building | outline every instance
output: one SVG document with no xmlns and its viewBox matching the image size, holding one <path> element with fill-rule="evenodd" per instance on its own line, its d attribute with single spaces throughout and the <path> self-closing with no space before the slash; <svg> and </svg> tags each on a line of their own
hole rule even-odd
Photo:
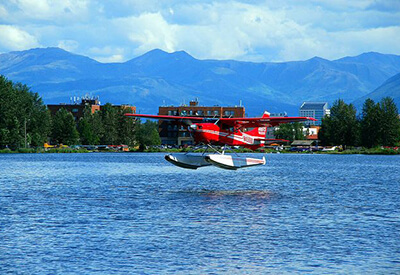
<svg viewBox="0 0 400 275">
<path fill-rule="evenodd" d="M 311 117 L 317 119 L 317 121 L 308 121 L 304 123 L 307 125 L 321 125 L 322 121 L 322 118 L 326 115 L 330 115 L 330 109 L 328 109 L 328 103 L 326 102 L 303 102 L 303 104 L 301 105 L 299 113 L 300 113 L 300 116 L 305 117 Z"/>
<path fill-rule="evenodd" d="M 245 117 L 245 108 L 242 106 L 225 107 L 217 106 L 200 106 L 197 100 L 190 101 L 189 106 L 185 105 L 177 106 L 163 106 L 159 107 L 159 115 L 186 116 L 195 116 L 212 118 L 231 117 Z M 169 145 L 176 145 L 180 146 L 185 145 L 190 145 L 194 143 L 194 141 L 185 125 L 180 125 L 172 121 L 159 121 L 159 131 L 162 144 Z"/>
<path fill-rule="evenodd" d="M 304 135 L 307 140 L 314 140 L 318 142 L 318 134 L 321 127 L 320 126 L 312 125 L 310 126 L 304 126 L 302 127 L 302 131 Z M 275 133 L 275 131 L 279 130 L 279 126 L 274 126 L 276 127 L 268 127 L 267 129 L 266 138 L 269 139 L 274 139 L 276 138 Z"/>
<path fill-rule="evenodd" d="M 81 98 L 74 98 L 73 103 L 67 104 L 63 103 L 59 104 L 51 104 L 47 105 L 48 109 L 49 109 L 52 116 L 53 116 L 62 108 L 66 109 L 67 111 L 71 112 L 77 122 L 84 115 L 84 111 L 86 107 L 90 108 L 92 114 L 98 111 L 100 111 L 103 105 L 100 105 L 99 97 L 92 97 L 86 96 Z M 136 107 L 129 105 L 113 105 L 113 107 L 118 108 L 128 109 L 129 113 L 136 113 Z"/>
<path fill-rule="evenodd" d="M 303 132 L 305 135 L 307 140 L 314 140 L 318 141 L 318 137 L 319 131 L 321 127 L 319 126 L 314 125 L 307 127 L 303 127 Z"/>
</svg>

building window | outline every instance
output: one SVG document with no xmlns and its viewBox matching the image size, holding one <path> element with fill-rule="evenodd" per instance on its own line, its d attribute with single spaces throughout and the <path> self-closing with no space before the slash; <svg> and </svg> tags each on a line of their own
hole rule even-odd
<svg viewBox="0 0 400 275">
<path fill-rule="evenodd" d="M 78 111 L 79 110 L 75 108 L 73 109 L 72 110 L 73 113 L 77 113 Z"/>
<path fill-rule="evenodd" d="M 228 110 L 226 111 L 224 111 L 225 116 L 230 117 L 230 116 L 233 117 L 234 115 L 234 111 Z"/>
</svg>

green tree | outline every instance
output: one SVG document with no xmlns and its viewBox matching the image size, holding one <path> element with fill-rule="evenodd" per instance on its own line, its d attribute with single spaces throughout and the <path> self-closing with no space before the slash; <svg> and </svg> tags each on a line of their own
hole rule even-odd
<svg viewBox="0 0 400 275">
<path fill-rule="evenodd" d="M 95 145 L 102 144 L 118 144 L 135 145 L 135 120 L 123 115 L 130 110 L 126 108 L 117 108 L 108 103 L 103 106 L 100 112 L 91 113 L 91 109 L 85 108 L 84 115 L 79 121 L 78 128 L 82 144 L 91 144 Z"/>
<path fill-rule="evenodd" d="M 375 103 L 372 99 L 368 99 L 364 102 L 362 115 L 360 125 L 361 123 L 361 135 L 362 145 L 369 148 L 379 146 L 393 146 L 400 141 L 400 121 L 398 115 L 398 110 L 393 98 L 387 97 L 382 99 L 379 103 Z"/>
<path fill-rule="evenodd" d="M 117 144 L 118 142 L 118 132 L 117 128 L 118 122 L 118 112 L 110 103 L 106 103 L 101 109 L 101 118 L 103 130 L 103 134 L 101 137 L 101 143 L 110 145 L 113 144 Z"/>
<path fill-rule="evenodd" d="M 90 108 L 85 108 L 83 117 L 80 120 L 78 125 L 78 129 L 80 137 L 81 143 L 85 145 L 98 145 L 100 141 L 102 134 L 102 130 L 101 132 L 102 125 L 101 118 L 99 114 L 92 114 Z"/>
<path fill-rule="evenodd" d="M 52 131 L 51 138 L 54 143 L 61 143 L 66 145 L 70 145 L 77 144 L 79 139 L 79 134 L 76 128 L 76 123 L 72 114 L 62 107 L 55 115 L 52 122 Z"/>
<path fill-rule="evenodd" d="M 386 146 L 393 146 L 400 141 L 400 123 L 398 109 L 393 99 L 394 98 L 386 97 L 381 100 L 379 104 L 381 118 L 380 116 L 380 125 L 379 136 L 380 134 L 381 145 Z"/>
<path fill-rule="evenodd" d="M 42 146 L 47 140 L 51 130 L 51 120 L 50 113 L 37 93 L 33 93 L 30 98 L 27 102 L 26 112 L 29 114 L 29 118 L 27 119 L 26 126 L 27 135 L 31 145 L 36 146 Z"/>
<path fill-rule="evenodd" d="M 126 117 L 124 114 L 128 113 L 130 110 L 126 108 L 120 108 L 118 111 L 118 125 L 117 129 L 118 137 L 118 143 L 121 144 L 130 145 L 134 145 L 135 143 L 135 121 L 134 119 L 130 117 Z"/>
<path fill-rule="evenodd" d="M 279 139 L 284 139 L 288 140 L 292 142 L 294 140 L 304 140 L 305 136 L 303 132 L 303 124 L 298 122 L 293 122 L 295 123 L 289 123 L 281 124 L 277 130 L 275 132 L 275 137 Z"/>
<path fill-rule="evenodd" d="M 96 141 L 97 142 L 93 144 L 97 145 L 101 143 L 100 142 L 104 134 L 104 130 L 101 113 L 100 112 L 96 112 L 91 115 L 91 119 L 90 121 L 94 135 Z"/>
<path fill-rule="evenodd" d="M 382 143 L 381 136 L 381 111 L 379 105 L 375 103 L 372 99 L 367 99 L 364 103 L 362 111 L 362 117 L 360 122 L 361 134 L 361 142 L 362 146 L 370 148 L 375 147 Z"/>
<path fill-rule="evenodd" d="M 46 141 L 50 130 L 50 116 L 46 107 L 37 93 L 32 93 L 27 86 L 20 83 L 13 83 L 5 78 L 4 76 L 0 76 L 0 147 L 8 146 L 15 149 L 25 146 L 25 136 L 26 138 L 27 145 L 40 146 Z"/>
<path fill-rule="evenodd" d="M 353 104 L 346 104 L 343 100 L 339 99 L 340 100 L 335 101 L 331 109 L 330 116 L 327 116 L 322 119 L 321 129 L 319 133 L 319 138 L 323 144 L 328 145 L 332 145 L 353 146 L 358 144 L 359 140 L 359 123 L 356 114 L 356 110 Z"/>
<path fill-rule="evenodd" d="M 136 139 L 139 144 L 139 150 L 143 151 L 147 146 L 157 145 L 161 145 L 161 140 L 159 136 L 158 129 L 158 123 L 147 120 L 145 123 L 140 123 L 140 120 L 138 120 L 135 125 L 136 129 L 135 134 L 136 132 Z"/>
</svg>

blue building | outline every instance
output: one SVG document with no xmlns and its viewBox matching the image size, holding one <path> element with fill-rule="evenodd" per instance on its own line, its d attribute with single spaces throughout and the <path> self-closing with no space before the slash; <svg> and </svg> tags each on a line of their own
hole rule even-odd
<svg viewBox="0 0 400 275">
<path fill-rule="evenodd" d="M 317 119 L 317 121 L 308 121 L 304 123 L 307 125 L 321 125 L 322 119 L 325 115 L 330 115 L 330 109 L 328 109 L 328 103 L 326 102 L 303 102 L 303 103 L 300 108 L 300 116 L 311 117 Z"/>
</svg>

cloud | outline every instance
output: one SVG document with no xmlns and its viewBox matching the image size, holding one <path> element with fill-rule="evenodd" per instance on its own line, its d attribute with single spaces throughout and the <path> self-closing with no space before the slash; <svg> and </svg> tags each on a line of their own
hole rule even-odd
<svg viewBox="0 0 400 275">
<path fill-rule="evenodd" d="M 96 60 L 100 62 L 106 63 L 121 62 L 125 61 L 125 52 L 124 48 L 119 47 L 115 47 L 107 46 L 102 48 L 94 47 L 89 49 L 89 52 L 92 57 Z"/>
<path fill-rule="evenodd" d="M 0 18 L 4 18 L 8 17 L 8 13 L 5 7 L 1 5 L 0 6 Z"/>
<path fill-rule="evenodd" d="M 400 8 L 398 0 L 284 0 L 277 2 L 270 1 L 194 0 L 190 1 L 166 0 L 121 0 L 117 6 L 114 2 L 95 0 L 13 0 L 0 4 L 0 23 L 4 26 L 12 26 L 12 33 L 19 33 L 20 42 L 1 40 L 2 49 L 26 49 L 32 45 L 57 46 L 76 53 L 87 55 L 103 62 L 108 60 L 118 62 L 130 59 L 155 48 L 159 48 L 168 52 L 184 50 L 199 59 L 232 59 L 256 61 L 283 61 L 307 59 L 317 55 L 329 59 L 336 58 L 346 55 L 354 55 L 371 50 L 386 53 L 398 53 L 398 44 L 395 40 L 400 24 Z"/>
<path fill-rule="evenodd" d="M 51 21 L 51 24 L 57 24 L 74 23 L 88 19 L 90 12 L 90 0 L 14 0 L 4 5 L 12 12 L 7 19 L 14 23 L 29 22 Z"/>
<path fill-rule="evenodd" d="M 120 18 L 113 21 L 113 24 L 118 31 L 122 35 L 136 47 L 135 51 L 137 54 L 141 54 L 153 49 L 158 48 L 170 52 L 174 51 L 176 48 L 176 38 L 175 33 L 177 32 L 179 27 L 173 24 L 169 24 L 160 13 L 144 13 L 137 17 L 133 16 L 125 18 Z"/>
<path fill-rule="evenodd" d="M 36 38 L 27 32 L 20 29 L 18 27 L 6 25 L 0 25 L 0 31 L 1 35 L 0 44 L 0 48 L 5 51 L 23 50 L 40 46 Z"/>
<path fill-rule="evenodd" d="M 392 52 L 398 54 L 400 53 L 395 49 L 400 49 L 400 40 L 395 38 L 400 37 L 400 26 L 396 26 L 394 27 L 376 28 L 358 31 L 340 32 L 335 33 L 331 36 L 337 44 L 341 42 L 344 47 L 344 52 L 351 52 L 352 54 L 356 54 L 359 52 L 367 52 L 371 51 L 384 52 Z M 354 50 L 357 49 L 357 52 Z"/>
<path fill-rule="evenodd" d="M 186 6 L 169 15 L 177 14 L 178 18 L 176 22 L 171 18 L 160 13 L 146 13 L 136 16 L 114 19 L 114 25 L 116 30 L 136 47 L 135 53 L 140 54 L 155 48 L 159 48 L 169 52 L 180 50 L 185 50 L 199 58 L 209 58 L 226 59 L 237 58 L 244 59 L 249 55 L 260 57 L 258 50 L 271 48 L 274 53 L 287 37 L 291 36 L 295 38 L 304 37 L 307 30 L 295 22 L 286 18 L 284 12 L 272 11 L 266 8 L 260 9 L 251 5 L 238 3 L 213 4 Z M 187 13 L 197 15 L 190 19 L 185 17 Z"/>
<path fill-rule="evenodd" d="M 370 5 L 366 9 L 377 10 L 391 13 L 395 12 L 399 12 L 400 10 L 400 2 L 397 0 L 374 0 L 376 1 L 371 1 Z"/>
<path fill-rule="evenodd" d="M 57 47 L 61 48 L 67 51 L 72 52 L 76 51 L 79 47 L 79 42 L 78 42 L 74 40 L 61 40 L 60 42 L 59 40 Z"/>
<path fill-rule="evenodd" d="M 103 63 L 117 63 L 125 61 L 124 58 L 124 56 L 119 54 L 115 54 L 105 57 L 92 57 L 96 60 Z"/>
</svg>

